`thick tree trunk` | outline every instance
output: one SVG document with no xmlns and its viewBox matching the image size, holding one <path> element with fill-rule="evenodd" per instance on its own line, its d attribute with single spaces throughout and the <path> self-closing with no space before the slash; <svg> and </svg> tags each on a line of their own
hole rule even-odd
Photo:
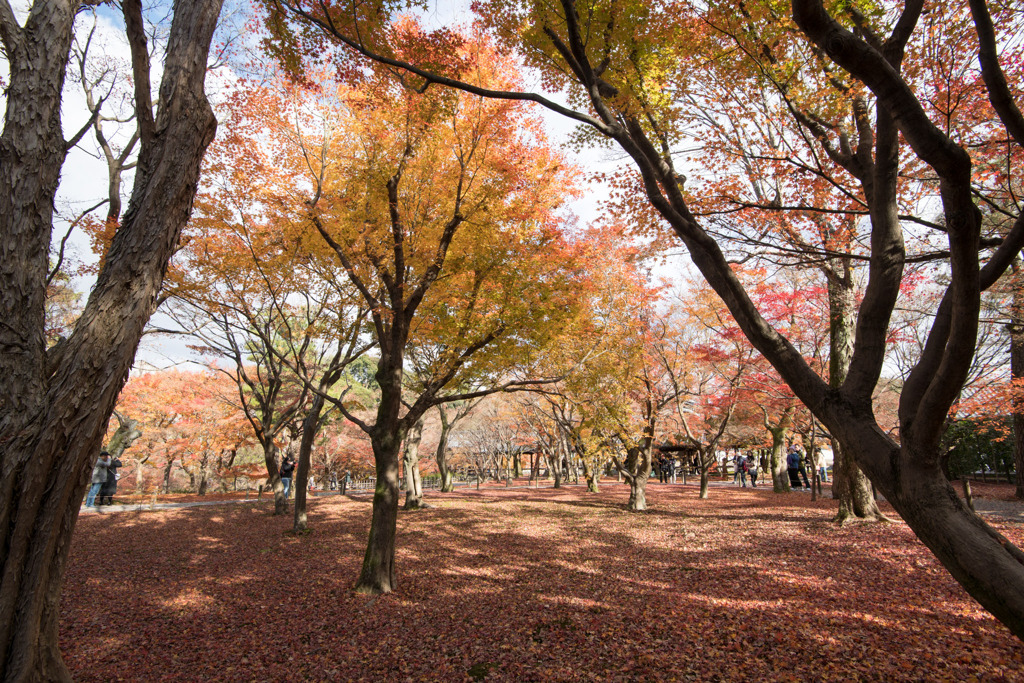
<svg viewBox="0 0 1024 683">
<path fill-rule="evenodd" d="M 646 490 L 647 476 L 638 474 L 629 478 L 630 491 L 629 498 L 627 502 L 627 509 L 631 511 L 642 511 L 647 510 L 646 495 Z"/>
<path fill-rule="evenodd" d="M 391 338 L 399 340 L 388 355 L 382 354 L 375 377 L 381 390 L 381 396 L 374 425 L 369 434 L 375 459 L 376 485 L 372 508 L 372 516 L 366 553 L 356 588 L 358 592 L 377 594 L 392 592 L 395 588 L 394 560 L 399 498 L 399 456 L 406 428 L 404 420 L 400 418 L 402 386 L 404 335 L 397 333 Z"/>
<path fill-rule="evenodd" d="M 834 498 L 839 501 L 839 507 L 834 520 L 841 524 L 852 519 L 863 521 L 882 521 L 887 519 L 879 509 L 873 495 L 869 479 L 846 452 L 839 440 L 832 438 L 832 447 L 834 456 L 832 489 Z"/>
<path fill-rule="evenodd" d="M 220 8 L 220 0 L 198 0 L 175 5 L 156 127 L 157 135 L 143 144 L 130 205 L 72 336 L 52 349 L 45 350 L 43 305 L 54 192 L 63 156 L 59 107 L 76 3 L 35 3 L 23 27 L 4 37 L 10 69 L 4 130 L 0 140 L 0 238 L 0 368 L 6 384 L 0 411 L 0 589 L 0 677 L 5 682 L 71 680 L 58 650 L 59 601 L 70 541 L 94 459 L 148 319 L 152 313 L 168 261 L 191 208 L 203 152 L 213 137 L 215 121 L 203 91 L 209 44 Z"/>
<path fill-rule="evenodd" d="M 707 468 L 702 467 L 700 474 L 700 482 L 699 499 L 707 499 L 709 496 L 709 473 Z"/>
<path fill-rule="evenodd" d="M 630 487 L 630 493 L 626 508 L 631 511 L 641 511 L 647 509 L 646 496 L 646 486 L 651 468 L 651 453 L 650 448 L 632 447 L 627 451 L 625 470 L 626 477 Z"/>
<path fill-rule="evenodd" d="M 769 470 L 771 474 L 774 493 L 785 493 L 790 491 L 787 469 L 787 465 L 783 450 L 785 443 L 785 431 L 777 433 L 773 430 L 772 435 L 772 445 L 769 460 Z"/>
<path fill-rule="evenodd" d="M 422 437 L 423 419 L 421 418 L 412 425 L 406 434 L 403 462 L 406 486 L 406 497 L 403 509 L 412 510 L 423 507 L 423 492 L 418 453 Z"/>
<path fill-rule="evenodd" d="M 835 258 L 830 261 L 833 270 L 827 273 L 830 323 L 829 385 L 834 388 L 840 387 L 847 378 L 852 356 L 856 306 L 852 263 L 849 258 Z M 874 499 L 869 480 L 860 469 L 852 457 L 846 457 L 846 450 L 841 442 L 833 436 L 832 445 L 834 457 L 832 490 L 834 499 L 840 501 L 835 521 L 842 523 L 852 518 L 868 522 L 885 520 Z"/>
<path fill-rule="evenodd" d="M 372 517 L 366 553 L 356 588 L 358 592 L 375 594 L 392 592 L 396 587 L 394 561 L 399 493 L 398 457 L 402 440 L 399 434 L 392 432 L 371 435 L 376 467 L 376 485 L 372 508 Z"/>
<path fill-rule="evenodd" d="M 878 473 L 877 483 L 896 511 L 957 581 L 977 600 L 1019 638 L 1024 639 L 1024 553 L 991 527 L 964 504 L 938 466 L 938 452 L 929 458 L 909 451 L 914 445 L 905 443 L 899 451 L 893 446 L 890 462 L 895 462 L 900 475 L 895 476 Z M 921 468 L 913 464 L 930 460 L 935 466 Z"/>
</svg>

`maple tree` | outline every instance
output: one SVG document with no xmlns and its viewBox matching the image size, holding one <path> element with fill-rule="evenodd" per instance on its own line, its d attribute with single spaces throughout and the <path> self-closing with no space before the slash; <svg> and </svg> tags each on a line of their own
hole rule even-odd
<svg viewBox="0 0 1024 683">
<path fill-rule="evenodd" d="M 571 187 L 565 163 L 545 145 L 538 121 L 524 114 L 519 104 L 493 102 L 437 90 L 420 93 L 382 69 L 370 71 L 357 87 L 323 81 L 330 95 L 306 97 L 304 106 L 315 111 L 317 126 L 306 125 L 302 117 L 276 127 L 280 149 L 302 162 L 304 182 L 293 187 L 290 204 L 292 222 L 314 227 L 326 252 L 345 273 L 370 313 L 370 328 L 376 343 L 376 409 L 373 421 L 363 419 L 341 403 L 335 406 L 370 437 L 376 461 L 377 486 L 360 590 L 387 592 L 393 588 L 394 533 L 397 514 L 399 450 L 411 430 L 431 407 L 529 383 L 521 379 L 508 379 L 509 359 L 525 364 L 556 333 L 559 318 L 574 310 L 560 266 L 564 261 L 554 211 Z M 510 83 L 516 81 L 514 66 L 484 42 L 470 43 L 445 55 L 481 78 Z M 408 22 L 394 28 L 395 35 L 411 53 L 421 49 L 419 28 Z M 409 396 L 404 367 L 412 347 L 422 360 L 416 391 Z M 291 86 L 284 99 L 302 99 L 301 86 Z M 266 101 L 283 101 L 271 91 Z"/>
<path fill-rule="evenodd" d="M 298 460 L 295 482 L 294 526 L 297 531 L 305 529 L 305 494 L 313 444 L 327 416 L 324 404 L 347 399 L 331 394 L 333 386 L 345 378 L 346 369 L 372 345 L 361 340 L 367 314 L 351 284 L 311 238 L 308 225 L 294 214 L 292 185 L 301 179 L 304 160 L 287 138 L 292 132 L 287 120 L 287 103 L 266 89 L 237 88 L 225 107 L 229 132 L 214 143 L 207 157 L 203 191 L 197 196 L 196 213 L 186 231 L 187 242 L 176 259 L 168 294 L 177 304 L 170 312 L 184 330 L 200 341 L 200 350 L 227 359 L 233 366 L 229 374 L 237 383 L 241 404 L 262 447 L 268 483 L 274 494 L 276 514 L 283 514 L 288 508 L 279 474 L 281 446 Z"/>
<path fill-rule="evenodd" d="M 685 295 L 686 301 L 668 313 L 660 323 L 662 329 L 660 361 L 675 400 L 676 421 L 686 443 L 695 449 L 697 466 L 700 476 L 700 498 L 707 498 L 709 494 L 709 474 L 711 466 L 716 463 L 719 447 L 728 432 L 738 408 L 745 397 L 748 376 L 753 370 L 756 353 L 742 335 L 717 296 L 706 287 L 692 282 Z"/>
<path fill-rule="evenodd" d="M 1024 241 L 1024 221 L 1015 209 L 1008 218 L 1012 227 L 980 251 L 981 214 L 971 189 L 978 170 L 958 136 L 936 125 L 946 111 L 931 105 L 936 80 L 916 78 L 918 65 L 904 71 L 904 59 L 913 40 L 930 29 L 922 1 L 867 15 L 854 6 L 840 6 L 838 19 L 817 0 L 792 0 L 793 38 L 805 37 L 834 65 L 872 93 L 876 128 L 856 148 L 863 177 L 869 182 L 870 251 L 868 280 L 859 309 L 849 371 L 838 388 L 808 366 L 797 349 L 761 316 L 719 245 L 693 211 L 672 151 L 680 137 L 675 114 L 685 105 L 686 84 L 699 74 L 687 49 L 663 50 L 662 45 L 692 45 L 685 36 L 700 24 L 700 7 L 686 12 L 675 6 L 596 3 L 582 13 L 573 0 L 550 5 L 496 1 L 477 4 L 484 21 L 502 41 L 543 74 L 544 85 L 568 90 L 569 106 L 535 93 L 488 88 L 463 74 L 388 49 L 386 32 L 357 33 L 359 17 L 334 4 L 267 2 L 280 44 L 297 50 L 306 34 L 321 44 L 328 35 L 358 54 L 399 68 L 424 81 L 498 99 L 516 98 L 536 102 L 585 126 L 625 151 L 642 179 L 643 196 L 686 247 L 695 265 L 725 302 L 745 335 L 848 451 L 858 465 L 950 571 L 987 608 L 1020 637 L 1024 635 L 1024 554 L 960 502 L 941 472 L 938 438 L 948 410 L 963 384 L 974 351 L 980 295 L 1006 271 Z M 951 275 L 924 352 L 901 391 L 899 443 L 878 427 L 869 407 L 885 361 L 885 341 L 908 255 L 897 204 L 900 138 L 936 181 L 929 185 L 941 201 L 947 248 L 942 255 Z M 990 125 L 977 131 L 993 143 L 1005 134 L 1016 152 L 1024 138 L 1024 118 L 1017 108 L 998 55 L 999 34 L 1015 23 L 994 24 L 985 0 L 969 0 L 970 16 L 960 37 L 977 41 L 981 67 L 969 71 L 972 80 L 987 98 Z M 289 17 L 305 29 L 301 37 L 286 21 Z"/>
<path fill-rule="evenodd" d="M 248 424 L 239 405 L 234 381 L 218 371 L 188 372 L 171 370 L 141 374 L 131 378 L 118 398 L 118 410 L 133 421 L 139 433 L 137 455 L 133 454 L 125 465 L 131 465 L 134 459 L 135 491 L 141 493 L 144 488 L 144 467 L 156 467 L 162 471 L 162 485 L 165 493 L 170 492 L 170 476 L 176 464 L 189 475 L 192 490 L 201 495 L 205 494 L 214 478 L 223 481 L 232 467 L 238 450 L 251 441 Z M 117 429 L 122 429 L 123 420 L 119 417 Z"/>
<path fill-rule="evenodd" d="M 452 434 L 459 422 L 466 418 L 478 404 L 479 400 L 473 401 L 463 401 L 446 404 L 438 404 L 436 407 L 441 424 L 441 428 L 435 453 L 435 460 L 440 478 L 440 492 L 450 492 L 454 490 L 454 471 L 450 468 L 448 459 L 449 445 Z"/>
</svg>

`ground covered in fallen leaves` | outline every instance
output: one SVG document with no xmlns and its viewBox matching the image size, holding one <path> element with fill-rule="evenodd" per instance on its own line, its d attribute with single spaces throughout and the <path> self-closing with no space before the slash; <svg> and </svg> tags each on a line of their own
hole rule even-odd
<svg viewBox="0 0 1024 683">
<path fill-rule="evenodd" d="M 871 526 L 832 526 L 833 500 L 811 503 L 806 492 L 775 495 L 763 489 L 713 488 L 709 500 L 698 500 L 695 487 L 649 485 L 650 512 L 625 512 L 626 487 L 612 484 L 593 495 L 582 489 L 486 489 L 429 496 L 432 509 L 400 514 L 397 558 L 398 592 L 373 598 L 350 590 L 361 563 L 370 516 L 370 498 L 328 497 L 310 501 L 311 534 L 291 536 L 289 519 L 271 516 L 272 502 L 83 516 L 76 527 L 62 606 L 61 649 L 76 681 L 777 681 L 1024 681 L 1024 647 L 956 584 L 902 522 Z M 1019 546 L 1024 541 L 1020 523 L 996 520 L 996 526 Z"/>
</svg>

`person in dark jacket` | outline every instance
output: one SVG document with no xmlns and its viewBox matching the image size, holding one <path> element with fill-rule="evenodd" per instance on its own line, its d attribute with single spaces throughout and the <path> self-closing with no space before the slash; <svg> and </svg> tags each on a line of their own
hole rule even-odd
<svg viewBox="0 0 1024 683">
<path fill-rule="evenodd" d="M 101 487 L 99 491 L 99 505 L 112 505 L 113 496 L 116 494 L 118 477 L 117 469 L 124 464 L 117 457 L 112 458 L 107 468 L 106 480 Z"/>
<path fill-rule="evenodd" d="M 295 467 L 295 463 L 289 455 L 285 455 L 280 468 L 279 473 L 284 489 L 284 496 L 286 500 L 289 497 L 291 488 L 293 474 Z"/>
<path fill-rule="evenodd" d="M 801 489 L 802 485 L 799 477 L 801 458 L 800 453 L 796 445 L 791 445 L 787 455 L 787 469 L 791 488 L 796 489 Z"/>
</svg>

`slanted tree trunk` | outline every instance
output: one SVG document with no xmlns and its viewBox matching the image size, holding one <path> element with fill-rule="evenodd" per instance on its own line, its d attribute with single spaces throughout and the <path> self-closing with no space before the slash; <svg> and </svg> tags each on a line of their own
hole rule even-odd
<svg viewBox="0 0 1024 683">
<path fill-rule="evenodd" d="M 6 387 L 0 410 L 0 606 L 0 671 L 4 682 L 71 680 L 58 649 L 59 602 L 70 542 L 95 457 L 146 324 L 155 307 L 166 266 L 191 208 L 203 153 L 213 136 L 216 123 L 203 91 L 209 45 L 220 8 L 220 0 L 199 0 L 175 4 L 156 122 L 147 114 L 131 202 L 72 335 L 49 350 L 45 348 L 44 305 L 54 195 L 66 148 L 61 132 L 60 103 L 77 2 L 35 2 L 21 27 L 10 13 L 0 16 L 2 38 L 9 67 L 5 122 L 0 144 L 0 233 L 3 255 L 0 266 L 0 370 Z M 124 13 L 140 13 L 138 3 L 124 0 Z M 136 61 L 136 82 L 149 88 Z"/>
<path fill-rule="evenodd" d="M 963 502 L 941 471 L 938 448 L 927 456 L 913 451 L 916 445 L 911 437 L 897 447 L 867 425 L 850 418 L 847 425 L 837 422 L 837 427 L 846 428 L 845 441 L 865 450 L 855 454 L 871 466 L 880 462 L 868 460 L 866 453 L 885 448 L 888 442 L 889 457 L 884 460 L 900 471 L 897 477 L 891 472 L 869 471 L 889 503 L 960 584 L 971 586 L 970 594 L 1020 638 L 1024 636 L 1024 591 L 1006 589 L 1024 581 L 1024 553 L 1001 534 L 987 524 Z M 930 461 L 930 465 L 922 467 L 921 463 Z"/>
<path fill-rule="evenodd" d="M 423 507 L 423 493 L 418 454 L 419 448 L 422 439 L 423 419 L 421 416 L 409 429 L 406 435 L 403 461 L 406 485 L 406 497 L 403 509 L 412 510 Z"/>
<path fill-rule="evenodd" d="M 142 434 L 138 427 L 138 421 L 127 417 L 115 410 L 114 415 L 118 421 L 118 426 L 105 448 L 106 451 L 110 454 L 112 459 L 119 459 L 124 453 L 137 439 L 141 438 Z"/>
</svg>

